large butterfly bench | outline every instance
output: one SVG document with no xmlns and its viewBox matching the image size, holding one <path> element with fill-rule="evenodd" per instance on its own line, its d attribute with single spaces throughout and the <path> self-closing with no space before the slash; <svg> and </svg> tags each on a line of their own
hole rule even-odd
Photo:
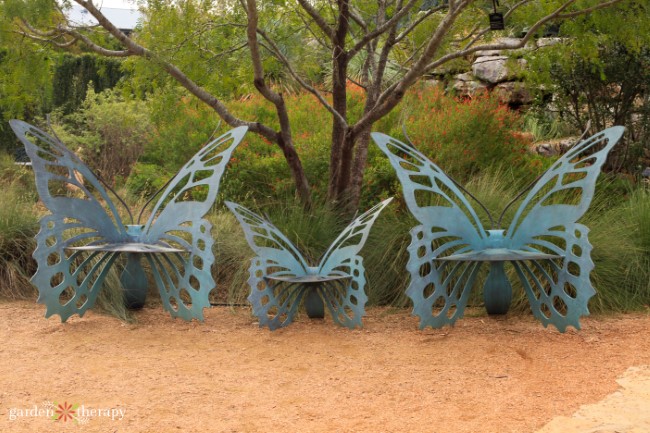
<svg viewBox="0 0 650 433">
<path fill-rule="evenodd" d="M 143 307 L 149 284 L 142 261 L 148 265 L 160 293 L 163 306 L 172 316 L 187 320 L 203 318 L 203 309 L 210 306 L 208 295 L 215 285 L 211 272 L 214 257 L 212 249 L 211 223 L 203 217 L 213 205 L 218 192 L 220 180 L 231 155 L 246 133 L 247 127 L 236 128 L 217 138 L 199 150 L 167 185 L 145 223 L 140 223 L 145 205 L 135 221 L 129 208 L 117 194 L 113 194 L 123 205 L 130 218 L 130 224 L 125 224 L 107 189 L 84 163 L 56 138 L 33 126 L 18 120 L 11 120 L 10 126 L 22 142 L 31 161 L 40 198 L 49 211 L 40 221 L 40 230 L 36 237 L 37 247 L 33 254 L 38 266 L 31 282 L 39 289 L 38 302 L 46 305 L 46 318 L 57 313 L 63 322 L 75 313 L 82 316 L 94 303 L 113 266 L 121 255 L 126 255 L 126 262 L 120 278 L 128 307 Z M 72 196 L 68 192 L 72 189 L 78 192 Z"/>
<path fill-rule="evenodd" d="M 588 301 L 596 293 L 590 281 L 590 273 L 594 267 L 590 254 L 592 247 L 588 240 L 588 228 L 577 222 L 587 210 L 593 198 L 597 178 L 609 152 L 622 136 L 624 128 L 619 126 L 607 129 L 573 146 L 532 184 L 507 229 L 500 228 L 505 209 L 496 223 L 483 204 L 493 226 L 487 230 L 460 186 L 424 155 L 412 146 L 380 133 L 372 133 L 373 140 L 388 157 L 400 180 L 406 205 L 420 224 L 412 229 L 407 269 L 410 274 L 410 283 L 406 292 L 414 304 L 413 314 L 420 317 L 420 327 L 440 327 L 453 323 L 463 315 L 472 287 L 480 275 L 482 264 L 489 263 L 489 269 L 483 288 L 483 298 L 488 314 L 504 314 L 509 310 L 512 299 L 512 289 L 504 264 L 510 263 L 523 287 L 534 315 L 545 326 L 552 324 L 563 333 L 568 325 L 580 329 L 579 317 L 588 314 Z"/>
</svg>

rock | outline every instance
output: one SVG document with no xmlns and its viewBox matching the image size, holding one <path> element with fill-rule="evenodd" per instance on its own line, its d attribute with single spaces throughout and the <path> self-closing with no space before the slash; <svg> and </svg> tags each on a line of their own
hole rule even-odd
<svg viewBox="0 0 650 433">
<path fill-rule="evenodd" d="M 455 81 L 451 88 L 458 96 L 463 97 L 474 96 L 477 92 L 487 91 L 487 86 L 479 81 L 473 80 L 467 81 L 459 80 Z"/>
<path fill-rule="evenodd" d="M 491 42 L 487 43 L 491 45 L 497 44 L 501 44 L 513 47 L 520 43 L 520 39 L 516 38 L 511 38 L 506 37 L 502 38 L 499 38 Z M 498 56 L 502 55 L 502 50 L 484 50 L 482 51 L 477 51 L 475 55 L 478 59 L 478 57 L 485 57 Z"/>
<path fill-rule="evenodd" d="M 547 38 L 541 38 L 537 39 L 537 47 L 539 48 L 543 48 L 543 47 L 555 45 L 561 43 L 565 41 L 565 39 L 556 37 L 550 38 L 551 37 Z"/>
<path fill-rule="evenodd" d="M 474 76 L 471 73 L 467 72 L 465 73 L 459 74 L 455 76 L 454 75 L 454 80 L 457 81 L 476 81 Z"/>
<path fill-rule="evenodd" d="M 568 137 L 541 142 L 533 143 L 531 146 L 531 150 L 536 153 L 542 156 L 551 156 L 560 155 L 566 153 L 571 147 L 577 143 L 579 137 L 575 136 L 576 137 Z"/>
<path fill-rule="evenodd" d="M 493 57 L 478 57 L 472 66 L 472 71 L 475 76 L 482 81 L 485 81 L 492 84 L 495 84 L 512 79 L 517 71 L 511 71 L 509 67 L 509 57 L 505 56 L 497 56 Z M 523 59 L 519 59 L 514 61 L 520 68 L 524 68 L 527 62 Z"/>
<path fill-rule="evenodd" d="M 532 96 L 524 84 L 520 82 L 503 82 L 495 86 L 493 90 L 499 99 L 500 102 L 506 104 L 519 106 L 520 105 L 526 105 L 532 103 Z"/>
</svg>

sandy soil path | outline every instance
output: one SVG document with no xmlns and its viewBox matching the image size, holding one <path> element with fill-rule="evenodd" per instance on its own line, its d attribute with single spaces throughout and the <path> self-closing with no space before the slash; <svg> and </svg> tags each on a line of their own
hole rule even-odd
<svg viewBox="0 0 650 433">
<path fill-rule="evenodd" d="M 582 406 L 572 417 L 559 416 L 554 419 L 537 433 L 645 433 L 650 432 L 650 366 L 643 367 L 630 367 L 617 381 L 621 387 L 618 391 L 612 393 L 596 404 Z"/>
<path fill-rule="evenodd" d="M 84 318 L 74 318 L 62 325 L 56 318 L 44 319 L 42 306 L 26 302 L 0 303 L 0 338 L 4 343 L 0 353 L 0 432 L 416 432 L 535 432 L 557 417 L 570 417 L 584 405 L 595 404 L 613 393 L 622 393 L 616 380 L 630 368 L 650 365 L 650 314 L 641 314 L 583 319 L 583 329 L 562 334 L 542 326 L 529 317 L 493 318 L 478 316 L 461 319 L 454 328 L 418 330 L 416 319 L 403 310 L 371 309 L 363 329 L 351 331 L 337 327 L 329 321 L 310 321 L 303 317 L 287 328 L 274 332 L 259 328 L 247 309 L 214 308 L 206 312 L 206 323 L 187 323 L 172 319 L 159 308 L 144 308 L 135 324 L 126 324 L 90 311 Z M 76 421 L 55 421 L 49 418 L 52 403 L 76 405 Z"/>
</svg>

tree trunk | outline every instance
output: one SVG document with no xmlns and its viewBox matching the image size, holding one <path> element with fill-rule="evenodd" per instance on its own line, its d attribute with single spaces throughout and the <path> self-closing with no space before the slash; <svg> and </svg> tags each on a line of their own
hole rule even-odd
<svg viewBox="0 0 650 433">
<path fill-rule="evenodd" d="M 349 0 L 337 0 L 339 15 L 337 21 L 337 26 L 333 34 L 332 43 L 332 63 L 333 67 L 332 82 L 333 108 L 347 123 L 347 72 L 348 60 L 345 46 L 349 25 Z M 334 115 L 332 131 L 328 193 L 328 199 L 336 203 L 340 200 L 338 187 L 343 165 L 343 151 L 348 130 L 347 125 Z"/>
<path fill-rule="evenodd" d="M 363 183 L 363 176 L 365 171 L 367 160 L 368 149 L 370 142 L 370 128 L 369 128 L 361 132 L 356 148 L 354 163 L 351 175 L 351 183 L 348 194 L 349 200 L 348 206 L 352 209 L 358 209 L 360 200 Z"/>
</svg>

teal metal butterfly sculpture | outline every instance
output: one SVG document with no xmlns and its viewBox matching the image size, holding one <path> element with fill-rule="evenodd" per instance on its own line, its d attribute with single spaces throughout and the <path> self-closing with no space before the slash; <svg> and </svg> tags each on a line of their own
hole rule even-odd
<svg viewBox="0 0 650 433">
<path fill-rule="evenodd" d="M 214 260 L 212 249 L 211 223 L 203 218 L 215 201 L 222 175 L 233 151 L 241 141 L 247 129 L 243 127 L 236 128 L 209 143 L 196 154 L 167 185 L 145 224 L 134 224 L 131 212 L 120 198 L 131 218 L 131 224 L 125 224 L 106 190 L 88 167 L 56 138 L 25 122 L 13 120 L 9 123 L 25 147 L 35 173 L 37 192 L 50 213 L 41 219 L 36 248 L 33 254 L 38 266 L 32 282 L 39 290 L 38 302 L 46 305 L 46 318 L 56 313 L 64 321 L 74 314 L 82 316 L 94 303 L 112 267 L 120 255 L 126 254 L 126 264 L 120 278 L 128 307 L 139 308 L 144 304 L 148 283 L 142 260 L 148 264 L 160 293 L 164 307 L 174 317 L 203 320 L 203 308 L 209 307 L 208 294 L 215 286 L 210 270 Z M 198 201 L 195 196 L 204 197 Z"/>
<path fill-rule="evenodd" d="M 471 289 L 477 279 L 483 261 L 490 264 L 483 290 L 484 303 L 489 314 L 503 314 L 508 311 L 512 297 L 512 288 L 504 268 L 505 262 L 510 262 L 523 286 L 534 315 L 545 327 L 550 323 L 563 333 L 569 325 L 579 329 L 579 316 L 588 315 L 588 301 L 595 293 L 589 277 L 594 265 L 590 257 L 591 247 L 587 237 L 588 228 L 578 222 L 591 203 L 597 178 L 609 152 L 623 134 L 624 127 L 612 127 L 580 142 L 554 163 L 531 187 L 506 230 L 494 226 L 487 231 L 458 185 L 424 155 L 411 146 L 380 133 L 373 133 L 372 137 L 381 150 L 387 155 L 399 178 L 408 208 L 420 224 L 411 230 L 412 241 L 408 248 L 409 258 L 407 266 L 411 279 L 407 292 L 414 304 L 413 314 L 420 317 L 420 328 L 430 326 L 435 328 L 454 323 L 464 312 Z M 499 227 L 505 211 L 496 223 Z"/>
<path fill-rule="evenodd" d="M 367 240 L 371 227 L 381 211 L 393 199 L 386 199 L 352 221 L 335 240 L 324 255 L 317 266 L 311 266 L 290 240 L 271 223 L 253 212 L 237 204 L 230 202 L 225 203 L 240 222 L 249 245 L 257 255 L 251 262 L 248 282 L 251 292 L 248 298 L 253 307 L 253 314 L 258 317 L 260 326 L 267 326 L 272 330 L 291 324 L 303 298 L 309 318 L 324 318 L 324 305 L 328 309 L 335 323 L 350 328 L 361 326 L 367 299 L 364 289 L 366 283 L 362 257 L 358 255 Z"/>
</svg>

